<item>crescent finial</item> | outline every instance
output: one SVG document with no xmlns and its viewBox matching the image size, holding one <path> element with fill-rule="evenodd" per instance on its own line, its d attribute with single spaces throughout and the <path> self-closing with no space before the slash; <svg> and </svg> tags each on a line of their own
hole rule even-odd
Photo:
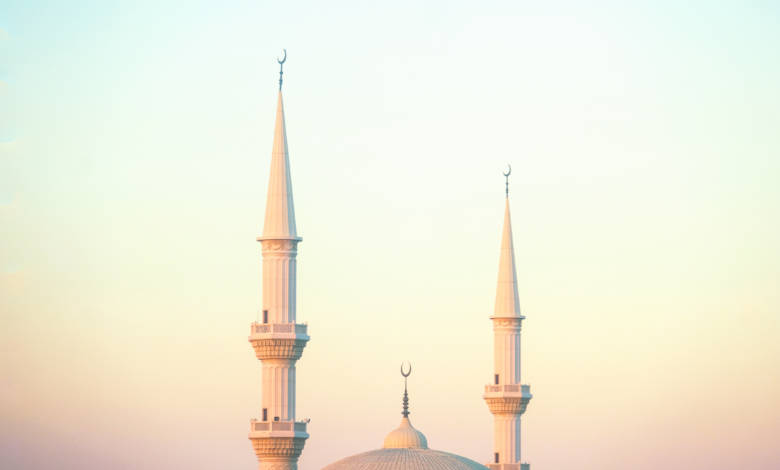
<svg viewBox="0 0 780 470">
<path fill-rule="evenodd" d="M 404 364 L 402 361 L 401 368 L 401 375 L 404 377 L 408 377 L 411 373 L 412 368 L 411 367 L 411 363 L 407 361 L 406 363 L 408 364 L 408 372 L 404 372 Z"/>
<path fill-rule="evenodd" d="M 283 74 L 283 65 L 286 61 L 287 57 L 286 49 L 283 49 L 284 54 L 282 59 L 277 58 L 277 62 L 279 63 L 280 67 L 279 90 L 281 91 L 282 87 L 282 83 L 283 79 L 282 80 Z"/>
<path fill-rule="evenodd" d="M 508 184 L 509 179 L 509 175 L 511 174 L 512 169 L 510 164 L 508 164 L 508 169 L 507 171 L 502 173 L 505 177 L 505 194 L 508 199 L 509 186 L 509 182 Z"/>
<path fill-rule="evenodd" d="M 406 361 L 408 365 L 408 371 L 404 372 L 404 362 L 402 362 L 401 367 L 401 374 L 404 378 L 404 389 L 403 402 L 403 406 L 402 417 L 407 418 L 410 413 L 408 410 L 408 401 L 409 403 L 407 388 L 407 379 L 410 374 L 412 369 L 410 362 Z"/>
</svg>

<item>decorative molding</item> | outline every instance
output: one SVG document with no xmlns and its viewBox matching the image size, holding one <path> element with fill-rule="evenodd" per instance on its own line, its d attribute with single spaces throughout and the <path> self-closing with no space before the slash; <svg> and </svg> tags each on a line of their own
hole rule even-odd
<svg viewBox="0 0 780 470">
<path fill-rule="evenodd" d="M 514 318 L 510 317 L 492 317 L 493 325 L 494 329 L 507 329 L 521 331 L 523 317 L 518 317 Z"/>
<path fill-rule="evenodd" d="M 263 240 L 260 240 L 262 245 L 262 250 L 264 254 L 269 253 L 291 253 L 294 255 L 297 250 L 297 244 L 300 240 L 280 239 L 267 239 Z"/>
<path fill-rule="evenodd" d="M 258 459 L 261 463 L 261 468 L 268 468 L 262 465 L 264 461 L 271 461 L 277 465 L 295 464 L 304 447 L 306 438 L 298 437 L 249 437 L 252 445 Z M 290 468 L 288 467 L 279 467 L 282 468 Z"/>
<path fill-rule="evenodd" d="M 309 339 L 284 339 L 272 338 L 254 339 L 250 338 L 250 342 L 255 350 L 256 356 L 259 360 L 274 359 L 284 359 L 296 361 L 301 357 L 303 350 Z"/>
<path fill-rule="evenodd" d="M 489 397 L 484 399 L 493 415 L 522 415 L 525 411 L 528 404 L 531 398 L 529 397 Z"/>
</svg>

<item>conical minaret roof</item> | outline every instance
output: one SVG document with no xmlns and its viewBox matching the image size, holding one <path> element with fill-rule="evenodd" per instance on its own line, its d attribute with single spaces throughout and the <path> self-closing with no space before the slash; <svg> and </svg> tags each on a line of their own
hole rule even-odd
<svg viewBox="0 0 780 470">
<path fill-rule="evenodd" d="M 517 282 L 510 211 L 508 194 L 505 203 L 505 210 L 503 230 L 500 253 L 498 281 L 494 314 L 495 317 L 522 317 L 521 313 L 517 287 Z"/>
<path fill-rule="evenodd" d="M 261 239 L 298 239 L 297 235 L 293 199 L 285 121 L 281 88 L 278 95 L 275 127 L 272 151 L 272 157 L 268 188 L 267 199 L 263 232 Z"/>
</svg>

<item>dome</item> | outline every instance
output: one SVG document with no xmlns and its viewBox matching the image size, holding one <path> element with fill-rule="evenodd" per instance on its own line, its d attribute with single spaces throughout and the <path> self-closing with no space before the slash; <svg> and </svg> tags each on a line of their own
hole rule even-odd
<svg viewBox="0 0 780 470">
<path fill-rule="evenodd" d="M 323 470 L 477 470 L 488 470 L 485 466 L 467 458 L 441 451 L 429 449 L 425 435 L 414 428 L 407 416 L 403 416 L 399 426 L 385 437 L 383 448 L 350 456 L 335 462 L 323 468 Z"/>
<path fill-rule="evenodd" d="M 404 417 L 401 422 L 398 428 L 389 433 L 385 438 L 383 448 L 387 449 L 391 448 L 398 449 L 416 448 L 427 449 L 427 439 L 422 433 L 414 428 L 409 421 L 408 417 Z"/>
<path fill-rule="evenodd" d="M 462 470 L 487 470 L 487 467 L 467 458 L 450 453 L 424 448 L 384 448 L 358 454 L 342 459 L 323 468 L 323 470 Z"/>
</svg>

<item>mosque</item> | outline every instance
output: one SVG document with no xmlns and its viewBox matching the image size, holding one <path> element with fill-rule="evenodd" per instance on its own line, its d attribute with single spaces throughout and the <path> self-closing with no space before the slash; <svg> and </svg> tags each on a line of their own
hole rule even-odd
<svg viewBox="0 0 780 470">
<path fill-rule="evenodd" d="M 297 462 L 308 437 L 306 421 L 296 420 L 296 365 L 309 339 L 307 325 L 296 323 L 296 268 L 297 246 L 303 239 L 297 235 L 282 95 L 282 68 L 286 58 L 280 59 L 280 78 L 263 235 L 257 238 L 262 247 L 262 320 L 251 324 L 249 341 L 262 365 L 262 387 L 261 418 L 251 420 L 249 437 L 259 462 L 259 470 L 297 470 Z M 520 462 L 521 417 L 531 399 L 530 386 L 521 384 L 520 335 L 523 317 L 519 305 L 509 204 L 507 178 L 507 187 L 496 299 L 494 313 L 491 317 L 494 334 L 494 359 L 493 382 L 485 387 L 483 398 L 494 417 L 493 459 L 484 465 L 456 454 L 430 449 L 424 434 L 413 427 L 409 419 L 408 396 L 405 383 L 401 424 L 386 436 L 381 448 L 346 457 L 327 466 L 322 470 L 459 470 L 480 469 L 501 470 L 530 470 L 529 464 Z M 405 379 L 411 372 L 411 364 L 405 371 L 402 364 L 401 372 Z"/>
</svg>

